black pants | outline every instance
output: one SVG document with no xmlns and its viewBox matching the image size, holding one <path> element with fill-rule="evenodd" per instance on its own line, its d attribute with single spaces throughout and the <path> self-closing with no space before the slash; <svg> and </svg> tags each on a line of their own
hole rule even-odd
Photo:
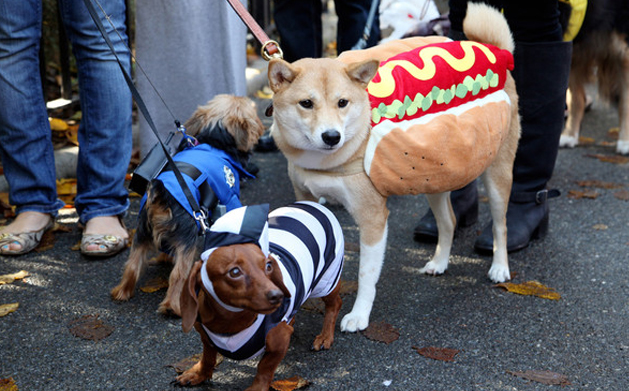
<svg viewBox="0 0 629 391">
<path fill-rule="evenodd" d="M 560 22 L 560 14 L 558 6 L 558 1 L 544 0 L 485 0 L 484 3 L 491 5 L 503 10 L 506 19 L 512 32 L 515 41 L 531 43 L 561 41 L 563 34 L 562 28 Z M 462 23 L 465 16 L 467 5 L 467 0 L 449 0 L 451 29 L 462 32 Z"/>
<path fill-rule="evenodd" d="M 274 0 L 274 20 L 280 36 L 280 45 L 284 54 L 284 59 L 290 62 L 306 57 L 317 58 L 322 56 L 322 0 Z M 372 0 L 335 0 L 335 9 L 338 17 L 337 34 L 337 49 L 338 53 L 351 49 L 362 36 L 366 25 Z M 374 46 L 380 39 L 380 31 L 378 13 L 376 12 L 367 46 Z"/>
</svg>

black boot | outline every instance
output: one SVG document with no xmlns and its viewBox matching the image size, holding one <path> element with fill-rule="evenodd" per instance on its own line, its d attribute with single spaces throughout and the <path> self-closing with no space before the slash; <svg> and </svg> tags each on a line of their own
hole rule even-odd
<svg viewBox="0 0 629 391">
<path fill-rule="evenodd" d="M 546 185 L 552 175 L 557 155 L 559 138 L 563 128 L 566 89 L 570 67 L 572 46 L 570 42 L 550 42 L 546 43 L 517 43 L 514 55 L 515 65 L 513 74 L 519 98 L 522 131 L 513 169 L 513 184 L 507 212 L 507 251 L 512 252 L 528 247 L 530 240 L 544 237 L 548 229 L 549 211 L 547 200 L 559 195 L 559 190 L 546 190 Z M 490 223 L 475 242 L 475 249 L 480 252 L 493 253 L 493 235 Z"/>
<path fill-rule="evenodd" d="M 450 195 L 452 205 L 456 220 L 456 228 L 468 227 L 476 223 L 478 215 L 478 195 L 476 181 L 472 182 L 459 190 L 452 191 Z M 438 231 L 435 217 L 430 208 L 414 229 L 414 240 L 427 243 L 436 243 L 438 239 Z"/>
</svg>

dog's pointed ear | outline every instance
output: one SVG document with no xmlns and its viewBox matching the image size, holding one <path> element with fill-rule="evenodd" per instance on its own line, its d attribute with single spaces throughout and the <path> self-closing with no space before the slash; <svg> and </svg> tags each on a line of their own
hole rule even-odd
<svg viewBox="0 0 629 391">
<path fill-rule="evenodd" d="M 180 298 L 180 303 L 182 322 L 182 328 L 185 333 L 189 332 L 192 328 L 197 318 L 199 306 L 198 299 L 198 290 L 201 286 L 200 275 L 201 268 L 203 267 L 203 262 L 199 260 L 193 266 L 191 270 L 187 281 L 183 288 Z"/>
<path fill-rule="evenodd" d="M 290 298 L 291 296 L 290 291 L 286 287 L 283 282 L 283 278 L 281 270 L 276 260 L 273 255 L 269 255 L 267 259 L 272 263 L 272 272 L 270 276 L 271 281 L 281 290 L 285 298 Z"/>
<path fill-rule="evenodd" d="M 363 85 L 364 88 L 366 88 L 368 84 L 375 75 L 377 71 L 380 63 L 376 60 L 366 60 L 359 62 L 353 63 L 348 65 L 347 72 L 348 76 L 353 80 Z"/>
<path fill-rule="evenodd" d="M 297 71 L 291 66 L 291 64 L 281 59 L 272 59 L 268 66 L 268 73 L 269 85 L 273 92 L 277 92 L 285 86 L 293 81 L 297 75 Z"/>
</svg>

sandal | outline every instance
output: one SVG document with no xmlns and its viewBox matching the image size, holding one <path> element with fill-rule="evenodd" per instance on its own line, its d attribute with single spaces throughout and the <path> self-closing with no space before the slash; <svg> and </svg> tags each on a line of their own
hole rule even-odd
<svg viewBox="0 0 629 391">
<path fill-rule="evenodd" d="M 28 253 L 38 246 L 45 232 L 52 228 L 54 224 L 54 219 L 51 218 L 47 225 L 43 228 L 41 230 L 21 233 L 4 233 L 0 234 L 0 254 L 5 255 L 19 255 Z M 11 250 L 9 246 L 13 243 L 19 244 L 22 247 L 18 250 Z"/>
<path fill-rule="evenodd" d="M 94 257 L 107 257 L 112 256 L 118 253 L 122 250 L 127 247 L 129 239 L 110 234 L 89 234 L 83 233 L 81 241 L 80 250 L 83 255 Z M 92 250 L 87 250 L 90 245 L 96 245 L 98 249 Z M 125 230 L 126 228 L 122 220 L 118 217 L 121 225 Z"/>
</svg>

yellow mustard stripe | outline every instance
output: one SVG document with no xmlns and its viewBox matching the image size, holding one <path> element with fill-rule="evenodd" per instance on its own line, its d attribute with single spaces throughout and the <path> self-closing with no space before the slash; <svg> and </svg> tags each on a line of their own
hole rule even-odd
<svg viewBox="0 0 629 391">
<path fill-rule="evenodd" d="M 373 96 L 377 98 L 384 98 L 389 96 L 395 91 L 396 87 L 395 79 L 393 77 L 393 71 L 398 66 L 404 69 L 413 77 L 418 80 L 424 81 L 432 79 L 435 76 L 437 69 L 432 57 L 440 57 L 454 69 L 459 72 L 469 71 L 476 62 L 475 52 L 472 48 L 476 47 L 480 49 L 491 63 L 496 63 L 496 57 L 487 46 L 481 44 L 476 42 L 466 41 L 461 41 L 460 44 L 464 52 L 464 57 L 460 59 L 455 57 L 445 49 L 441 47 L 428 47 L 419 51 L 419 57 L 423 62 L 425 66 L 421 69 L 411 62 L 406 60 L 397 60 L 388 62 L 379 68 L 380 82 L 370 82 L 367 88 L 368 92 Z"/>
<path fill-rule="evenodd" d="M 587 6 L 587 0 L 558 0 L 571 6 L 571 11 L 570 16 L 566 30 L 563 37 L 564 41 L 570 41 L 574 39 L 579 32 L 584 20 L 586 12 Z"/>
</svg>

